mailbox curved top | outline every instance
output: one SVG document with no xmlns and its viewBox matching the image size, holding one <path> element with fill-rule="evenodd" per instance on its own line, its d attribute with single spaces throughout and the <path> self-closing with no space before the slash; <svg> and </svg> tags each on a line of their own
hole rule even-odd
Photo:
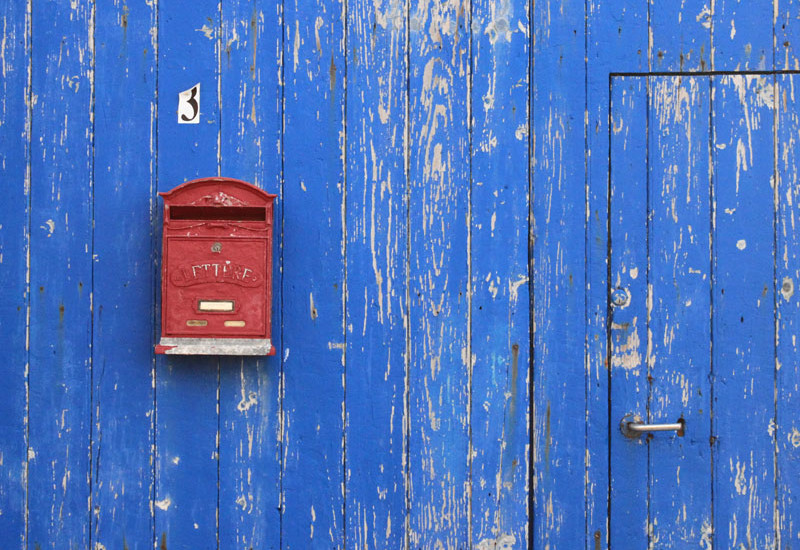
<svg viewBox="0 0 800 550">
<path fill-rule="evenodd" d="M 158 193 L 164 200 L 166 205 L 186 205 L 216 207 L 259 206 L 272 204 L 277 195 L 268 193 L 247 182 L 231 178 L 213 177 L 192 180 L 184 183 L 167 192 Z"/>
</svg>

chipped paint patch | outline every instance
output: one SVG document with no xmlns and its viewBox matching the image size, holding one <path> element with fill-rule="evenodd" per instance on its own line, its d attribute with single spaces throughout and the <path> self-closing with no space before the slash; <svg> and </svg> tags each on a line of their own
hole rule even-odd
<svg viewBox="0 0 800 550">
<path fill-rule="evenodd" d="M 800 431 L 798 431 L 798 429 L 793 427 L 792 432 L 790 436 L 790 441 L 793 447 L 797 448 L 800 447 Z"/>
<path fill-rule="evenodd" d="M 316 320 L 318 316 L 318 313 L 314 303 L 313 293 L 309 293 L 309 298 L 310 316 L 312 320 Z"/>
<path fill-rule="evenodd" d="M 520 287 L 528 282 L 528 276 L 523 276 L 518 279 L 509 281 L 509 292 L 510 302 L 514 305 L 518 300 L 518 292 Z"/>
<path fill-rule="evenodd" d="M 624 342 L 615 345 L 611 363 L 611 367 L 620 367 L 626 370 L 631 370 L 638 369 L 641 364 L 642 357 L 639 351 L 640 345 L 640 338 L 638 332 L 637 322 L 638 318 L 634 317 L 633 321 L 629 324 L 613 323 L 611 329 L 620 333 L 616 335 L 617 339 L 624 338 Z"/>
<path fill-rule="evenodd" d="M 713 535 L 713 528 L 708 520 L 704 520 L 701 529 L 701 536 L 700 547 L 705 550 L 711 550 L 713 547 L 712 543 Z"/>
<path fill-rule="evenodd" d="M 167 511 L 171 505 L 172 503 L 170 497 L 165 497 L 164 499 L 155 501 L 155 506 L 161 510 L 163 511 Z"/>
<path fill-rule="evenodd" d="M 512 534 L 502 534 L 493 539 L 489 538 L 481 540 L 477 545 L 476 550 L 513 550 L 517 541 L 515 536 Z"/>
<path fill-rule="evenodd" d="M 701 24 L 705 29 L 711 29 L 712 13 L 708 6 L 704 5 L 702 9 L 696 17 L 696 22 Z"/>
<path fill-rule="evenodd" d="M 212 40 L 214 39 L 214 29 L 208 25 L 207 24 L 200 28 L 195 31 L 202 32 L 207 39 Z"/>
<path fill-rule="evenodd" d="M 249 410 L 252 406 L 258 404 L 257 393 L 252 391 L 245 394 L 243 389 L 241 399 L 236 408 L 241 412 L 245 412 Z"/>
<path fill-rule="evenodd" d="M 789 277 L 785 277 L 782 282 L 781 289 L 781 294 L 786 301 L 789 301 L 792 297 L 794 293 L 794 287 L 793 280 Z"/>
<path fill-rule="evenodd" d="M 734 465 L 731 458 L 730 463 L 731 470 L 732 474 L 735 470 L 735 477 L 734 484 L 736 491 L 739 495 L 745 495 L 747 491 L 746 464 L 738 462 Z"/>
</svg>

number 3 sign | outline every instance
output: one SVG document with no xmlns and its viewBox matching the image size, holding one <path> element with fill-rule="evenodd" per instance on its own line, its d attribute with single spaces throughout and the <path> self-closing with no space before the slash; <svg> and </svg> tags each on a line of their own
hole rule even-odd
<svg viewBox="0 0 800 550">
<path fill-rule="evenodd" d="M 198 124 L 200 120 L 199 114 L 200 112 L 200 83 L 198 83 L 190 89 L 179 93 L 178 116 L 178 124 Z"/>
</svg>

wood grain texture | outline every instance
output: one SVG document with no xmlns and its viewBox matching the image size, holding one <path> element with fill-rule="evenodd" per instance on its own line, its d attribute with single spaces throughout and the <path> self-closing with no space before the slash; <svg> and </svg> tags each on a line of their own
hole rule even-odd
<svg viewBox="0 0 800 550">
<path fill-rule="evenodd" d="M 32 115 L 31 152 L 31 205 L 30 268 L 31 300 L 30 326 L 28 492 L 28 546 L 45 549 L 84 548 L 89 546 L 90 481 L 89 474 L 90 447 L 92 287 L 92 146 L 93 78 L 92 3 L 83 1 L 70 3 L 35 3 L 32 8 L 32 50 L 37 59 L 32 65 L 32 93 L 36 99 Z"/>
<path fill-rule="evenodd" d="M 0 370 L 7 396 L 0 404 L 0 544 L 15 548 L 521 548 L 793 548 L 798 540 L 797 306 L 797 158 L 796 74 L 767 74 L 772 67 L 800 72 L 795 43 L 800 20 L 796 0 L 633 1 L 427 0 L 201 0 L 28 2 L 0 6 L 0 261 L 0 328 L 7 357 Z M 244 179 L 278 195 L 273 271 L 273 340 L 279 355 L 264 359 L 154 358 L 152 345 L 159 323 L 161 201 L 153 196 L 192 178 L 219 174 Z M 618 432 L 621 417 L 634 411 L 655 422 L 685 419 L 686 434 L 627 440 Z M 177 124 L 177 94 L 201 83 L 200 125 Z M 610 310 L 608 295 L 619 287 L 631 293 L 631 304 Z M 765 74 L 710 75 L 708 69 Z"/>
<path fill-rule="evenodd" d="M 588 347 L 586 390 L 587 398 L 585 431 L 587 474 L 586 489 L 587 529 L 585 544 L 587 549 L 603 548 L 608 546 L 609 462 L 609 439 L 617 436 L 620 418 L 609 416 L 609 391 L 610 371 L 608 365 L 607 344 L 608 284 L 608 207 L 610 152 L 609 120 L 610 84 L 609 73 L 616 71 L 646 71 L 648 67 L 648 51 L 647 6 L 639 2 L 618 2 L 592 1 L 587 4 L 586 100 L 586 200 L 587 212 L 585 245 L 587 278 L 586 339 Z"/>
<path fill-rule="evenodd" d="M 648 50 L 649 66 L 652 71 L 707 71 L 711 69 L 712 7 L 704 4 L 681 2 L 668 2 L 652 0 L 649 4 L 648 23 L 650 42 Z M 713 6 L 720 6 L 718 1 Z"/>
<path fill-rule="evenodd" d="M 609 277 L 608 300 L 613 304 L 608 325 L 610 434 L 608 441 L 610 472 L 609 538 L 611 547 L 629 544 L 633 547 L 647 548 L 649 543 L 648 468 L 646 438 L 626 438 L 619 432 L 620 421 L 647 420 L 648 400 L 649 287 L 648 228 L 648 108 L 649 90 L 647 77 L 615 78 L 612 84 L 610 109 L 611 117 L 609 216 Z"/>
<path fill-rule="evenodd" d="M 410 283 L 409 466 L 410 500 L 409 505 L 410 547 L 463 547 L 469 545 L 469 377 L 471 358 L 468 338 L 469 306 L 469 264 L 468 247 L 469 207 L 469 161 L 470 145 L 468 128 L 469 34 L 469 3 L 452 0 L 441 3 L 418 2 L 411 6 L 409 55 L 410 63 L 409 178 Z"/>
<path fill-rule="evenodd" d="M 472 369 L 471 400 L 472 498 L 471 540 L 474 548 L 487 549 L 508 547 L 527 548 L 531 513 L 527 505 L 529 493 L 529 439 L 530 325 L 530 290 L 528 273 L 529 151 L 529 6 L 524 2 L 479 1 L 472 4 L 471 181 L 471 339 Z"/>
<path fill-rule="evenodd" d="M 155 284 L 153 238 L 153 219 L 156 207 L 154 166 L 156 82 L 154 37 L 149 32 L 155 28 L 156 13 L 152 6 L 116 2 L 95 6 L 95 41 L 97 45 L 95 68 L 94 199 L 94 262 L 92 356 L 93 367 L 92 406 L 92 547 L 143 549 L 153 547 L 153 471 L 151 454 L 154 432 L 154 378 L 152 305 Z"/>
<path fill-rule="evenodd" d="M 0 288 L 5 289 L 0 295 L 0 332 L 4 337 L 4 360 L 0 365 L 6 398 L 0 401 L 0 462 L 3 466 L 0 475 L 0 538 L 10 549 L 26 547 L 27 500 L 27 391 L 29 363 L 28 345 L 30 213 L 29 149 L 30 145 L 30 110 L 29 105 L 31 57 L 30 33 L 27 2 L 7 3 L 0 10 L 0 42 L 4 45 L 0 59 L 0 173 L 5 195 L 0 207 Z"/>
<path fill-rule="evenodd" d="M 685 422 L 684 434 L 654 433 L 648 441 L 649 544 L 653 547 L 674 548 L 689 546 L 703 547 L 711 544 L 712 508 L 710 439 L 711 435 L 711 240 L 709 234 L 711 224 L 710 195 L 710 83 L 707 77 L 668 77 L 651 77 L 648 110 L 649 130 L 647 226 L 648 253 L 647 348 L 643 356 L 647 364 L 647 378 L 641 381 L 647 395 L 647 422 L 656 423 Z"/>
<path fill-rule="evenodd" d="M 713 151 L 714 155 L 714 289 L 713 300 L 714 322 L 713 342 L 714 396 L 714 488 L 715 544 L 733 548 L 741 544 L 753 547 L 772 547 L 775 543 L 773 512 L 775 508 L 774 378 L 775 374 L 774 323 L 774 166 L 773 131 L 774 119 L 773 78 L 764 76 L 714 77 Z M 747 437 L 742 437 L 742 426 L 746 426 Z"/>
<path fill-rule="evenodd" d="M 711 16 L 713 43 L 711 69 L 717 71 L 746 71 L 771 70 L 774 66 L 773 22 L 776 13 L 780 13 L 782 0 L 750 0 L 746 2 L 739 0 L 715 0 Z"/>
<path fill-rule="evenodd" d="M 272 344 L 279 351 L 275 356 L 264 358 L 220 358 L 219 548 L 235 549 L 280 549 L 280 447 L 281 301 L 281 251 L 282 201 L 278 196 L 273 223 Z M 280 83 L 282 64 L 282 6 L 258 0 L 222 4 L 220 83 L 220 170 L 222 175 L 250 182 L 271 193 L 280 192 L 282 177 L 281 164 L 282 94 Z"/>
<path fill-rule="evenodd" d="M 218 535 L 219 361 L 215 357 L 161 356 L 156 360 L 155 523 L 156 543 L 173 550 L 177 548 L 198 550 L 216 548 Z M 216 0 L 196 1 L 190 10 L 176 0 L 160 0 L 158 11 L 158 94 L 157 157 L 158 191 L 167 191 L 188 180 L 219 174 L 219 111 L 218 82 L 220 7 Z M 177 102 L 179 93 L 197 84 L 201 84 L 199 124 L 178 124 Z M 164 202 L 159 199 L 157 225 L 160 229 Z M 158 237 L 155 245 L 160 251 L 162 242 Z"/>
<path fill-rule="evenodd" d="M 585 335 L 586 285 L 585 248 L 576 244 L 585 242 L 586 210 L 585 122 L 586 94 L 585 82 L 576 82 L 567 77 L 585 62 L 586 48 L 584 18 L 586 6 L 578 3 L 563 7 L 559 2 L 536 2 L 533 7 L 534 51 L 532 94 L 533 165 L 532 169 L 533 265 L 533 321 L 535 328 L 533 343 L 533 457 L 535 476 L 534 486 L 533 547 L 580 547 L 585 537 L 585 498 L 586 444 L 585 415 L 575 413 L 586 408 Z"/>
<path fill-rule="evenodd" d="M 396 0 L 376 2 L 360 0 L 348 3 L 347 38 L 347 226 L 346 391 L 346 542 L 353 548 L 403 548 L 406 542 L 407 416 L 407 366 L 408 188 L 406 164 L 406 109 L 408 101 L 407 22 L 405 3 Z"/>
<path fill-rule="evenodd" d="M 800 32 L 800 20 L 797 16 L 799 5 L 797 0 L 780 0 L 773 3 L 774 9 L 773 27 L 774 31 L 774 69 L 787 71 L 792 70 L 796 71 L 800 70 L 800 57 L 797 50 L 800 43 L 798 39 L 798 32 Z M 790 85 L 792 80 L 790 79 L 783 82 Z"/>
<path fill-rule="evenodd" d="M 800 232 L 797 227 L 800 190 L 798 183 L 798 164 L 797 145 L 800 141 L 800 120 L 797 97 L 792 91 L 798 83 L 798 75 L 778 76 L 775 99 L 777 108 L 776 130 L 777 134 L 777 177 L 776 194 L 778 202 L 776 225 L 776 262 L 775 293 L 777 320 L 776 389 L 776 431 L 777 459 L 776 463 L 778 511 L 776 540 L 787 549 L 798 547 L 797 540 L 800 533 L 800 493 L 795 481 L 800 478 L 800 428 L 798 400 L 800 393 L 797 330 L 800 319 L 800 311 L 796 294 L 800 273 Z"/>
<path fill-rule="evenodd" d="M 345 325 L 344 321 L 345 245 L 345 164 L 344 88 L 345 80 L 344 43 L 345 5 L 339 0 L 294 0 L 285 3 L 284 48 L 285 69 L 284 154 L 284 211 L 292 214 L 284 218 L 283 245 L 284 256 L 283 287 L 283 453 L 282 542 L 284 548 L 337 547 L 344 546 L 344 439 Z"/>
</svg>

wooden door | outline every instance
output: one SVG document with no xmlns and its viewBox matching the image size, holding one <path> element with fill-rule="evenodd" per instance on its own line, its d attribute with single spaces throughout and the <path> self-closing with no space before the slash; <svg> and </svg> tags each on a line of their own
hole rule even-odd
<svg viewBox="0 0 800 550">
<path fill-rule="evenodd" d="M 608 340 L 610 544 L 612 548 L 770 548 L 778 546 L 781 531 L 793 522 L 791 480 L 796 470 L 796 356 L 791 314 L 797 310 L 792 296 L 796 270 L 796 177 L 793 160 L 798 125 L 793 90 L 795 76 L 768 73 L 682 76 L 629 76 L 612 78 L 610 111 L 609 276 Z M 628 423 L 675 424 L 683 429 L 623 434 Z M 793 547 L 795 540 L 783 540 L 783 547 Z"/>
</svg>

